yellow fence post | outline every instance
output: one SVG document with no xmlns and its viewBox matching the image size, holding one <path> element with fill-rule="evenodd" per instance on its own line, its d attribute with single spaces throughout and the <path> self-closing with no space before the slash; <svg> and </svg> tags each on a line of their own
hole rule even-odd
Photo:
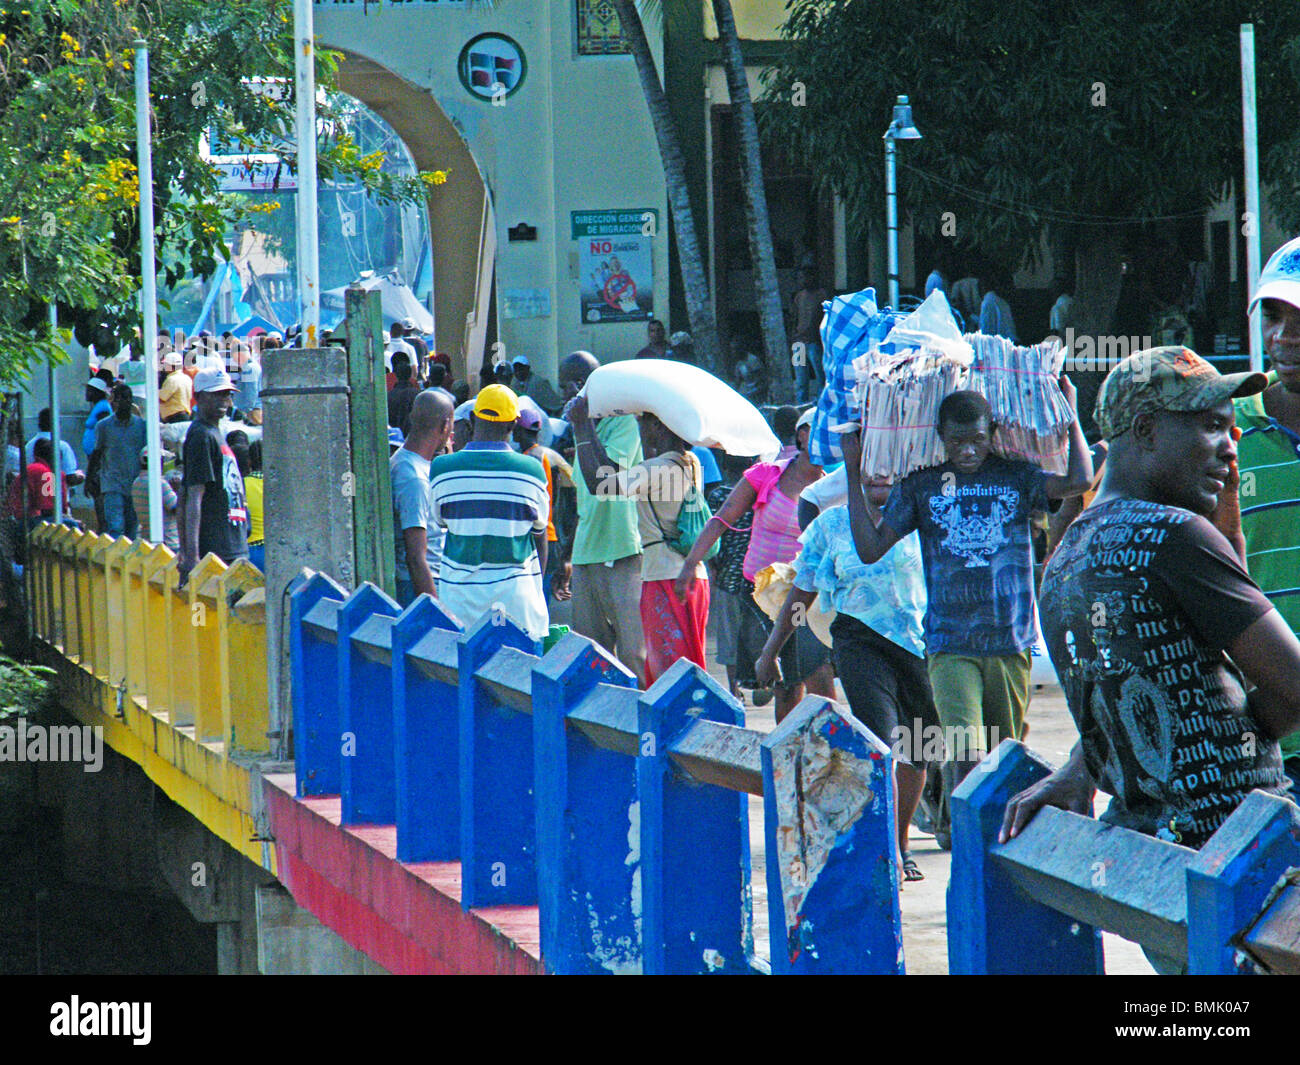
<svg viewBox="0 0 1300 1065">
<path fill-rule="evenodd" d="M 143 629 L 145 698 L 149 712 L 167 722 L 171 707 L 171 668 L 167 620 L 168 570 L 174 568 L 175 555 L 166 545 L 155 546 L 141 563 L 141 585 L 143 601 Z"/>
<path fill-rule="evenodd" d="M 113 539 L 107 535 L 99 534 L 91 548 L 90 567 L 94 657 L 92 665 L 92 676 L 107 679 L 109 674 L 108 604 L 108 555 L 115 545 Z"/>
<path fill-rule="evenodd" d="M 28 554 L 25 571 L 27 578 L 28 607 L 32 619 L 33 631 L 42 641 L 48 638 L 48 596 L 45 586 L 48 569 L 46 562 L 46 530 L 39 527 L 29 540 Z"/>
<path fill-rule="evenodd" d="M 54 623 L 51 630 L 54 645 L 67 656 L 67 629 L 68 607 L 72 601 L 73 582 L 74 578 L 71 569 L 72 552 L 69 545 L 75 534 L 70 527 L 61 525 L 51 534 L 53 572 L 52 582 L 54 613 Z"/>
<path fill-rule="evenodd" d="M 146 588 L 144 570 L 146 562 L 153 554 L 153 545 L 147 541 L 135 540 L 123 561 L 123 587 L 124 615 L 126 622 L 125 653 L 127 696 L 147 704 L 145 602 Z"/>
<path fill-rule="evenodd" d="M 91 589 L 89 571 L 89 561 L 91 546 L 98 537 L 88 532 L 79 532 L 72 550 L 76 592 L 75 616 L 69 620 L 69 625 L 75 636 L 78 664 L 88 670 L 93 660 L 93 635 L 89 621 L 91 614 Z"/>
<path fill-rule="evenodd" d="M 204 690 L 200 671 L 198 632 L 208 621 L 206 607 L 198 599 L 197 592 L 207 580 L 226 569 L 224 562 L 210 553 L 199 562 L 191 572 L 184 590 L 171 584 L 172 594 L 169 606 L 169 627 L 171 635 L 172 690 L 173 694 L 172 724 L 179 727 L 195 726 L 201 694 Z"/>
<path fill-rule="evenodd" d="M 106 579 L 106 593 L 108 641 L 106 661 L 108 683 L 116 690 L 124 683 L 126 672 L 126 650 L 127 636 L 124 585 L 124 561 L 133 544 L 123 537 L 114 541 L 105 553 Z"/>
<path fill-rule="evenodd" d="M 267 695 L 264 593 L 264 577 L 249 561 L 239 559 L 224 576 L 218 601 L 219 621 L 218 629 L 222 703 L 221 708 L 222 735 L 228 757 L 236 750 L 264 753 L 269 751 L 267 736 Z"/>
<path fill-rule="evenodd" d="M 61 526 L 67 530 L 67 535 L 61 537 L 60 563 L 63 587 L 61 631 L 65 657 L 79 663 L 81 657 L 79 631 L 81 589 L 77 563 L 77 555 L 84 533 L 68 526 Z"/>
<path fill-rule="evenodd" d="M 195 738 L 201 742 L 224 742 L 223 706 L 226 696 L 223 687 L 220 630 L 226 619 L 222 601 L 226 583 L 232 575 L 232 570 L 214 556 L 207 556 L 214 564 L 197 578 L 191 577 L 193 595 L 192 606 L 198 685 L 195 715 Z M 240 587 L 240 575 L 235 573 L 236 587 Z"/>
<path fill-rule="evenodd" d="M 55 628 L 55 558 L 53 540 L 53 534 L 58 531 L 51 527 L 37 530 L 40 549 L 38 558 L 39 572 L 37 576 L 41 606 L 41 620 L 42 638 L 48 643 L 53 644 Z"/>
</svg>

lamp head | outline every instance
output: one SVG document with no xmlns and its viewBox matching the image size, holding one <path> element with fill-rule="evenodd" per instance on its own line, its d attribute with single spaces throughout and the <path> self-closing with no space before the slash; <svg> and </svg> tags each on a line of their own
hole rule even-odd
<svg viewBox="0 0 1300 1065">
<path fill-rule="evenodd" d="M 899 95 L 896 99 L 891 124 L 884 135 L 884 139 L 903 140 L 914 140 L 921 139 L 922 135 L 913 124 L 912 111 L 907 95 Z"/>
</svg>

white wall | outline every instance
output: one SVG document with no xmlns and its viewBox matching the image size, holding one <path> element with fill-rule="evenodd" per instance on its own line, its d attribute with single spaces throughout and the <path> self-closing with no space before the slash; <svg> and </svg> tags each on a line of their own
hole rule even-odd
<svg viewBox="0 0 1300 1065">
<path fill-rule="evenodd" d="M 322 46 L 346 47 L 431 93 L 464 137 L 493 198 L 498 232 L 498 329 L 509 356 L 527 353 L 539 375 L 554 379 L 557 357 L 583 347 L 605 360 L 632 356 L 645 342 L 645 323 L 589 325 L 580 321 L 577 246 L 570 238 L 571 210 L 657 208 L 661 223 L 655 243 L 655 315 L 666 318 L 668 303 L 668 267 L 665 187 L 659 153 L 631 56 L 578 57 L 572 0 L 500 4 L 496 10 L 459 6 L 359 7 L 316 6 L 316 32 Z M 477 34 L 492 31 L 508 35 L 522 47 L 528 66 L 522 86 L 499 107 L 471 96 L 458 81 L 457 62 L 462 47 Z M 552 298 L 548 318 L 507 319 L 500 314 L 500 292 L 508 288 L 547 288 Z M 510 244 L 506 231 L 523 221 L 537 228 L 537 242 Z"/>
</svg>

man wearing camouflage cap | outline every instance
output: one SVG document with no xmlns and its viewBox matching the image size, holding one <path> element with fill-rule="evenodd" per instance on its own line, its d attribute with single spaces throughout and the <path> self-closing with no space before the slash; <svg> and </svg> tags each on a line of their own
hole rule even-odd
<svg viewBox="0 0 1300 1065">
<path fill-rule="evenodd" d="M 1104 820 L 1199 849 L 1253 788 L 1281 796 L 1288 790 L 1277 740 L 1300 729 L 1300 642 L 1249 576 L 1231 543 L 1207 520 L 1232 480 L 1237 453 L 1232 399 L 1259 393 L 1268 382 L 1261 373 L 1223 375 L 1187 348 L 1165 347 L 1135 353 L 1110 372 L 1097 397 L 1096 420 L 1109 445 L 1105 476 L 1095 501 L 1066 532 L 1042 579 L 1041 612 L 1045 637 L 1081 738 L 1064 767 L 1010 800 L 1001 838 L 1014 836 L 1043 804 L 1087 813 L 1095 785 L 1113 796 Z"/>
</svg>

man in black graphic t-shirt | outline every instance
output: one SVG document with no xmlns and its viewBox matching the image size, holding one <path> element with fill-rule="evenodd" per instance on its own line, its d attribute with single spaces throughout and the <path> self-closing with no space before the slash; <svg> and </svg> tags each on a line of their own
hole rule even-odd
<svg viewBox="0 0 1300 1065">
<path fill-rule="evenodd" d="M 1257 393 L 1267 382 L 1262 374 L 1222 375 L 1188 349 L 1169 347 L 1136 353 L 1111 371 L 1097 398 L 1097 422 L 1109 443 L 1106 473 L 1098 497 L 1067 531 L 1043 577 L 1041 612 L 1046 641 L 1081 736 L 1066 766 L 1010 800 L 1000 837 L 1014 836 L 1043 804 L 1086 812 L 1095 784 L 1114 796 L 1106 820 L 1190 847 L 1200 848 L 1253 789 L 1287 794 L 1277 739 L 1300 729 L 1300 643 L 1249 576 L 1227 540 L 1207 520 L 1223 491 L 1236 491 L 1233 397 Z"/>
<path fill-rule="evenodd" d="M 215 554 L 228 564 L 248 556 L 247 536 L 249 524 L 243 480 L 233 453 L 221 435 L 219 427 L 222 416 L 231 408 L 231 394 L 236 390 L 225 371 L 205 368 L 196 375 L 194 385 L 196 416 L 186 436 L 183 453 L 184 485 L 186 490 L 180 571 L 185 577 L 208 552 Z"/>
</svg>

